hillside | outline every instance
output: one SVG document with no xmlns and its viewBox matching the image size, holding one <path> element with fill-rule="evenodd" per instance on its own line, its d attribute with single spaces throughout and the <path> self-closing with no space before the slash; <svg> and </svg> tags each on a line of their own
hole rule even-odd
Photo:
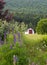
<svg viewBox="0 0 47 65">
<path fill-rule="evenodd" d="M 47 0 L 5 0 L 6 2 L 6 8 L 7 8 L 14 11 L 16 10 L 17 11 L 29 11 L 32 12 L 30 11 L 36 12 L 40 13 L 38 12 L 43 13 L 47 13 Z"/>
</svg>

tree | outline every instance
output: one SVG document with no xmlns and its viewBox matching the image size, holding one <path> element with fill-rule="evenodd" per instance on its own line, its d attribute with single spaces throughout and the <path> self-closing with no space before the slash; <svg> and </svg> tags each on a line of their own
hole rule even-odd
<svg viewBox="0 0 47 65">
<path fill-rule="evenodd" d="M 27 31 L 28 25 L 23 22 L 21 22 L 19 27 L 21 32 L 24 32 L 26 29 Z"/>
<path fill-rule="evenodd" d="M 43 19 L 39 21 L 37 25 L 36 30 L 38 34 L 47 34 L 47 19 Z"/>
<path fill-rule="evenodd" d="M 10 21 L 12 18 L 12 14 L 7 10 L 3 11 L 4 7 L 4 5 L 7 3 L 3 1 L 5 0 L 0 0 L 0 19 Z"/>
</svg>

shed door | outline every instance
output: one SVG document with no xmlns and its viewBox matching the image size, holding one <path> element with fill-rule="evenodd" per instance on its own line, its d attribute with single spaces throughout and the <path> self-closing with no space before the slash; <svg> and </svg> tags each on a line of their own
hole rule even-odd
<svg viewBox="0 0 47 65">
<path fill-rule="evenodd" d="M 32 34 L 32 30 L 29 30 L 29 34 Z"/>
</svg>

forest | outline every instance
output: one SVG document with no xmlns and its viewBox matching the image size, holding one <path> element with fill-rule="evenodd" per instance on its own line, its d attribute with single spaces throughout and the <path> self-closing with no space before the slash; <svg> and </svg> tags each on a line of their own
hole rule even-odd
<svg viewBox="0 0 47 65">
<path fill-rule="evenodd" d="M 28 24 L 28 27 L 31 27 L 35 30 L 37 24 L 40 19 L 42 19 L 47 18 L 47 0 L 43 1 L 45 0 L 24 0 L 26 1 L 22 0 L 10 0 L 12 1 L 8 0 L 3 0 L 6 2 L 5 7 L 4 9 L 8 9 L 11 13 L 12 12 L 14 17 L 13 17 L 15 21 L 20 22 L 25 22 L 23 23 Z"/>
<path fill-rule="evenodd" d="M 6 7 L 4 8 L 7 8 L 11 10 L 12 11 L 16 11 L 20 12 L 18 11 L 22 12 L 20 11 L 24 12 L 28 12 L 32 13 L 30 12 L 35 13 L 42 13 L 46 14 L 47 12 L 47 0 L 24 0 L 26 1 L 22 0 L 5 0 L 6 4 Z"/>
</svg>

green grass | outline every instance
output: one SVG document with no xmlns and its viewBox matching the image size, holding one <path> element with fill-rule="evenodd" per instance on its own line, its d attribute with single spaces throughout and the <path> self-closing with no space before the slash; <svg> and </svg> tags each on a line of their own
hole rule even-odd
<svg viewBox="0 0 47 65">
<path fill-rule="evenodd" d="M 0 47 L 0 59 L 2 60 L 0 61 L 0 65 L 6 65 L 7 64 L 7 65 L 13 65 L 13 55 L 17 55 L 18 59 L 17 65 L 29 65 L 29 59 L 30 59 L 30 63 L 32 64 L 33 61 L 36 64 L 38 63 L 38 65 L 46 65 L 46 60 L 47 60 L 47 35 L 38 35 L 38 34 L 31 35 L 30 33 L 29 35 L 25 35 L 24 33 L 22 37 L 23 42 L 21 46 L 19 43 L 17 43 L 13 46 L 13 49 L 10 49 L 10 44 L 8 43 L 8 44 L 5 44 L 3 46 Z M 8 42 L 12 42 L 11 40 L 13 40 L 13 36 L 12 35 L 9 35 L 9 37 L 8 37 Z M 12 36 L 12 37 L 11 36 Z M 1 63 L 2 62 L 2 63 Z"/>
<path fill-rule="evenodd" d="M 36 34 L 32 35 L 31 34 L 27 35 L 23 35 L 23 39 L 24 43 L 27 48 L 29 56 L 31 60 L 31 62 L 39 63 L 39 65 L 45 65 L 47 57 L 47 35 L 40 35 Z"/>
<path fill-rule="evenodd" d="M 36 45 L 34 44 L 39 44 L 41 41 L 46 42 L 47 42 L 47 35 L 43 35 L 33 34 L 34 35 L 28 34 L 30 35 L 23 35 L 23 39 L 25 44 L 28 43 L 26 44 Z"/>
</svg>

